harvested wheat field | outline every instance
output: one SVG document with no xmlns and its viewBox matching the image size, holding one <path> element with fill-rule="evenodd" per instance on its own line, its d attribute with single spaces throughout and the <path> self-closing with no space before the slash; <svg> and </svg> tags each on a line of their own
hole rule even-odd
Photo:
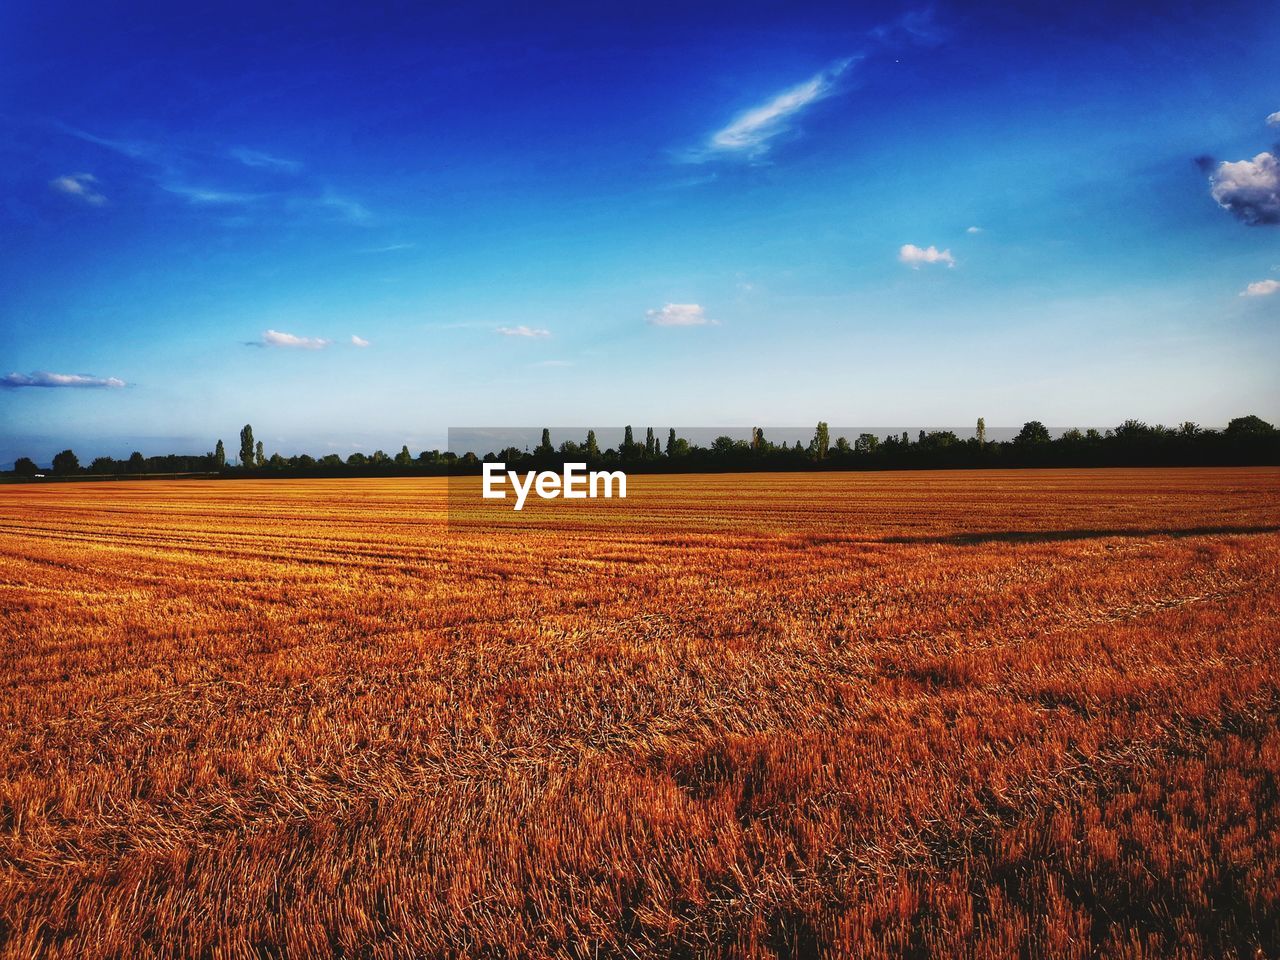
<svg viewBox="0 0 1280 960">
<path fill-rule="evenodd" d="M 1280 472 L 1269 469 L 631 476 L 628 500 L 533 503 L 520 515 L 473 510 L 478 480 L 459 480 L 448 511 L 445 480 L 70 483 L 0 487 L 0 955 L 7 957 L 927 957 L 1278 957 L 1280 937 Z"/>
</svg>

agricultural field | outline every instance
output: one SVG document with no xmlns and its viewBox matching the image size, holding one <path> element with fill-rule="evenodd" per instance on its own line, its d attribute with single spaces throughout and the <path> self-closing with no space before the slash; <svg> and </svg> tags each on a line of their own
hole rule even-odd
<svg viewBox="0 0 1280 960">
<path fill-rule="evenodd" d="M 0 957 L 286 957 L 1280 957 L 1280 470 L 1224 469 L 631 476 L 627 500 L 531 502 L 520 514 L 476 508 L 479 479 L 124 482 L 5 486 L 0 497 Z"/>
</svg>

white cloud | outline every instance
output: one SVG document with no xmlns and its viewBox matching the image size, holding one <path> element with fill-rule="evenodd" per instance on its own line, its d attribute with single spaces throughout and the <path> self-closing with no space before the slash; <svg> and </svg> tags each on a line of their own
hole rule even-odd
<svg viewBox="0 0 1280 960">
<path fill-rule="evenodd" d="M 107 202 L 107 198 L 96 190 L 97 178 L 89 173 L 72 173 L 52 179 L 49 185 L 55 191 L 74 198 L 93 206 L 101 206 Z"/>
<path fill-rule="evenodd" d="M 331 341 L 324 338 L 302 337 L 292 334 L 269 329 L 262 334 L 262 344 L 266 346 L 318 350 L 328 346 Z"/>
<path fill-rule="evenodd" d="M 360 348 L 364 348 L 370 346 L 370 341 L 359 336 L 353 334 L 350 341 L 353 346 Z"/>
<path fill-rule="evenodd" d="M 1267 124 L 1275 126 L 1280 126 L 1280 111 L 1276 111 L 1268 116 L 1266 119 Z"/>
<path fill-rule="evenodd" d="M 112 377 L 104 378 L 80 374 L 63 374 L 41 371 L 27 374 L 12 373 L 0 379 L 0 386 L 13 388 L 32 387 L 58 388 L 62 387 L 81 388 L 121 388 L 127 386 L 124 380 Z"/>
<path fill-rule="evenodd" d="M 898 258 L 902 263 L 907 264 L 917 269 L 923 264 L 944 263 L 949 267 L 954 267 L 956 262 L 949 249 L 939 251 L 935 246 L 931 245 L 926 248 L 921 248 L 913 244 L 905 244 L 900 249 Z"/>
<path fill-rule="evenodd" d="M 246 148 L 236 148 L 230 151 L 232 157 L 247 166 L 254 168 L 262 168 L 291 173 L 298 173 L 304 167 L 300 162 L 276 157 L 266 153 Z"/>
<path fill-rule="evenodd" d="M 971 226 L 966 229 L 966 233 L 971 234 L 979 234 L 984 232 L 983 228 L 976 226 Z"/>
<path fill-rule="evenodd" d="M 192 204 L 213 206 L 220 205 L 243 205 L 252 203 L 259 198 L 257 195 L 236 192 L 172 182 L 160 186 L 165 191 L 182 197 Z"/>
<path fill-rule="evenodd" d="M 1248 284 L 1245 290 L 1241 292 L 1240 296 L 1245 297 L 1254 297 L 1269 296 L 1280 292 L 1280 281 L 1273 279 L 1268 279 Z"/>
<path fill-rule="evenodd" d="M 497 328 L 496 332 L 504 336 L 513 337 L 536 338 L 545 338 L 551 336 L 550 330 L 543 328 L 535 328 L 524 325 L 519 325 L 512 327 L 505 326 Z"/>
<path fill-rule="evenodd" d="M 825 98 L 835 91 L 838 78 L 849 68 L 856 58 L 837 60 L 819 73 L 804 82 L 777 94 L 767 101 L 741 114 L 729 124 L 712 134 L 704 150 L 693 154 L 690 159 L 700 160 L 717 153 L 757 156 L 767 151 L 769 140 L 787 130 L 791 120 L 804 109 Z"/>
<path fill-rule="evenodd" d="M 1248 160 L 1219 163 L 1211 178 L 1211 195 L 1218 204 L 1248 225 L 1267 225 L 1280 224 L 1280 163 L 1271 153 L 1263 152 Z"/>
<path fill-rule="evenodd" d="M 311 202 L 314 206 L 334 212 L 338 218 L 352 224 L 366 224 L 373 218 L 371 212 L 360 203 L 337 195 L 330 191 L 327 191 Z"/>
<path fill-rule="evenodd" d="M 704 308 L 697 304 L 682 304 L 668 303 L 659 309 L 649 309 L 646 314 L 651 324 L 658 326 L 693 326 L 713 324 L 718 322 L 706 317 Z"/>
</svg>

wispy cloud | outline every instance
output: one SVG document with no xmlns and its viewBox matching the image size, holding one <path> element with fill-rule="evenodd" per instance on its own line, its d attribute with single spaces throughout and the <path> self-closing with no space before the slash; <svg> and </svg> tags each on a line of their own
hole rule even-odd
<svg viewBox="0 0 1280 960">
<path fill-rule="evenodd" d="M 360 202 L 339 194 L 317 177 L 306 175 L 302 162 L 243 147 L 230 149 L 190 147 L 132 139 L 107 138 L 64 124 L 55 124 L 63 133 L 135 161 L 142 175 L 163 192 L 179 197 L 196 207 L 238 206 L 260 212 L 262 216 L 280 216 L 284 211 L 314 219 L 318 216 L 361 226 L 374 220 L 371 211 Z M 262 176 L 263 170 L 291 174 L 288 178 Z"/>
<path fill-rule="evenodd" d="M 286 173 L 299 173 L 303 168 L 302 162 L 277 157 L 263 152 L 241 147 L 230 150 L 230 155 L 241 163 L 248 167 L 273 170 Z"/>
<path fill-rule="evenodd" d="M 338 219 L 355 224 L 366 224 L 372 219 L 372 215 L 368 209 L 358 202 L 337 195 L 329 191 L 325 191 L 322 195 L 309 201 L 313 206 L 333 212 Z"/>
<path fill-rule="evenodd" d="M 193 205 L 248 205 L 259 199 L 260 195 L 236 192 L 213 188 L 176 183 L 163 183 L 160 188 L 167 192 L 182 197 Z"/>
<path fill-rule="evenodd" d="M 1280 111 L 1277 111 L 1267 116 L 1266 121 L 1268 125 L 1276 126 L 1280 126 Z"/>
<path fill-rule="evenodd" d="M 1243 297 L 1256 297 L 1269 296 L 1280 292 L 1280 281 L 1273 279 L 1268 279 L 1248 284 L 1244 291 L 1239 294 Z"/>
<path fill-rule="evenodd" d="M 394 252 L 413 248 L 417 245 L 413 243 L 395 243 L 383 246 L 363 249 L 357 252 L 369 254 L 374 254 Z"/>
<path fill-rule="evenodd" d="M 899 248 L 898 260 L 917 269 L 924 264 L 944 263 L 949 267 L 955 267 L 956 261 L 949 249 L 940 250 L 934 245 L 924 248 L 908 243 Z"/>
<path fill-rule="evenodd" d="M 551 336 L 550 330 L 543 328 L 535 328 L 525 325 L 519 325 L 514 327 L 506 326 L 498 327 L 496 332 L 504 336 L 513 337 L 536 338 L 546 338 Z"/>
<path fill-rule="evenodd" d="M 718 156 L 759 157 L 768 151 L 772 139 L 787 131 L 801 112 L 835 92 L 838 80 L 859 57 L 851 57 L 835 61 L 807 80 L 776 94 L 764 102 L 742 113 L 727 125 L 713 133 L 703 147 L 686 155 L 686 160 L 703 161 Z"/>
<path fill-rule="evenodd" d="M 358 348 L 365 348 L 370 346 L 370 341 L 359 336 L 353 334 L 350 339 L 351 345 Z"/>
<path fill-rule="evenodd" d="M 0 386 L 7 388 L 38 387 L 45 388 L 87 388 L 91 389 L 112 388 L 122 388 L 126 386 L 125 380 L 113 377 L 99 377 L 83 374 L 63 374 L 44 371 L 39 371 L 28 374 L 12 373 L 0 379 Z"/>
<path fill-rule="evenodd" d="M 54 191 L 74 198 L 80 201 L 93 206 L 102 206 L 107 202 L 107 198 L 96 189 L 97 179 L 92 173 L 72 173 L 52 179 L 49 185 Z"/>
<path fill-rule="evenodd" d="M 685 304 L 667 303 L 661 308 L 648 310 L 646 314 L 649 323 L 656 326 L 689 326 L 714 325 L 719 322 L 707 317 L 704 308 L 698 304 Z"/>
<path fill-rule="evenodd" d="M 984 232 L 984 228 L 977 226 L 970 226 L 966 229 L 966 233 L 972 235 L 980 234 Z"/>
<path fill-rule="evenodd" d="M 126 157 L 134 159 L 155 159 L 161 151 L 161 148 L 147 141 L 105 138 L 77 128 L 58 123 L 57 127 L 69 135 L 86 142 L 100 146 Z"/>
<path fill-rule="evenodd" d="M 315 350 L 323 349 L 331 343 L 329 339 L 299 336 L 285 332 L 268 329 L 262 335 L 261 346 Z"/>
</svg>

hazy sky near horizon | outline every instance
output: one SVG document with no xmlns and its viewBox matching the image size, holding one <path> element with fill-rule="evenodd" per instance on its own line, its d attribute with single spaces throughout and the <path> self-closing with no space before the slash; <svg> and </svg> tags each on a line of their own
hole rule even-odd
<svg viewBox="0 0 1280 960">
<path fill-rule="evenodd" d="M 6 3 L 0 26 L 0 464 L 73 446 L 84 462 L 98 454 L 205 452 L 250 421 L 270 454 L 439 447 L 449 425 L 554 423 L 725 424 L 875 423 L 1112 425 L 1126 418 L 1217 425 L 1246 412 L 1280 421 L 1280 19 L 1264 4 L 1027 4 L 1014 14 L 996 4 L 643 4 L 627 10 L 591 5 L 396 5 L 376 11 L 228 4 L 199 15 L 178 5 Z"/>
</svg>

